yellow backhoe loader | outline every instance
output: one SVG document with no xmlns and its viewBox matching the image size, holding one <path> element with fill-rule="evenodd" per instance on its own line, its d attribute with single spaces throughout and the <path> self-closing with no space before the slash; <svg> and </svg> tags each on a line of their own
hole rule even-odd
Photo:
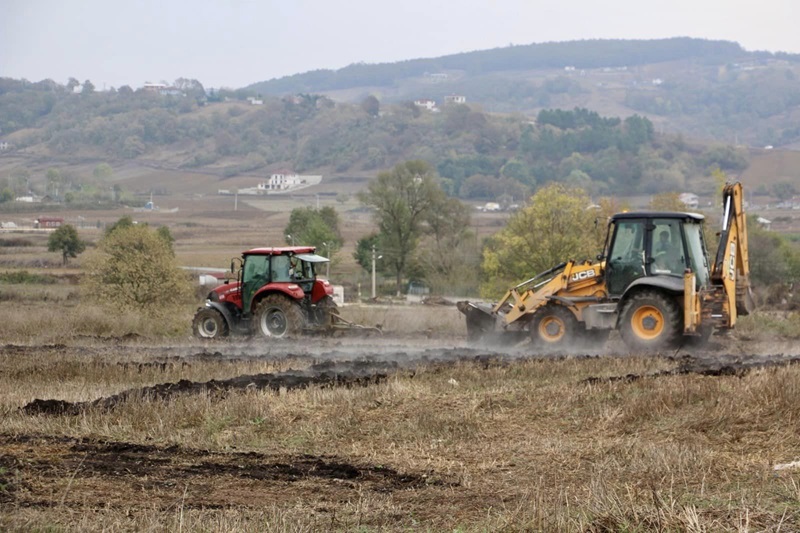
<svg viewBox="0 0 800 533">
<path fill-rule="evenodd" d="M 566 261 L 510 289 L 496 305 L 459 301 L 458 308 L 466 317 L 468 335 L 471 340 L 490 335 L 529 336 L 536 347 L 558 349 L 570 346 L 596 346 L 605 342 L 611 330 L 619 330 L 623 340 L 633 350 L 653 351 L 686 343 L 703 344 L 714 331 L 733 328 L 739 315 L 748 315 L 754 307 L 750 285 L 747 235 L 741 183 L 726 184 L 723 190 L 723 216 L 719 247 L 714 257 L 709 259 L 702 231 L 704 216 L 696 213 L 647 211 L 618 213 L 610 218 L 604 251 L 594 262 Z"/>
</svg>

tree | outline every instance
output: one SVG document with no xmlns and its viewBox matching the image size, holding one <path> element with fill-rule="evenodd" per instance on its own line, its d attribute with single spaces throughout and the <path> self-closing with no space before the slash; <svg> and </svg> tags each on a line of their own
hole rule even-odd
<svg viewBox="0 0 800 533">
<path fill-rule="evenodd" d="M 83 84 L 81 94 L 87 94 L 85 95 L 93 94 L 95 91 L 95 86 L 91 81 L 87 79 Z"/>
<path fill-rule="evenodd" d="M 192 288 L 188 277 L 176 264 L 168 242 L 155 231 L 145 225 L 120 226 L 104 236 L 98 243 L 97 253 L 88 259 L 85 264 L 87 275 L 83 281 L 86 297 L 115 308 L 141 310 L 156 314 L 173 312 L 175 306 L 187 300 L 192 295 Z"/>
<path fill-rule="evenodd" d="M 429 286 L 435 292 L 442 294 L 466 294 L 473 291 L 477 288 L 480 263 L 480 254 L 475 235 L 470 229 L 470 208 L 455 198 L 446 198 L 437 209 L 433 209 L 428 212 L 426 218 L 425 236 L 420 245 L 419 262 Z"/>
<path fill-rule="evenodd" d="M 70 77 L 66 85 L 66 88 L 69 93 L 73 93 L 77 87 L 81 85 L 79 81 L 75 78 L 74 77 Z"/>
<path fill-rule="evenodd" d="M 323 248 L 326 254 L 333 256 L 341 247 L 344 242 L 339 227 L 339 217 L 334 207 L 327 207 L 316 209 L 310 207 L 293 209 L 290 215 L 290 219 L 284 231 L 284 237 L 287 244 L 295 243 L 301 245 L 315 246 L 320 252 Z"/>
<path fill-rule="evenodd" d="M 105 236 L 108 236 L 114 232 L 118 230 L 132 227 L 135 225 L 133 220 L 130 215 L 125 215 L 119 219 L 114 223 L 106 228 L 105 232 Z"/>
<path fill-rule="evenodd" d="M 687 207 L 680 199 L 680 195 L 675 192 L 667 192 L 663 193 L 657 194 L 650 199 L 649 208 L 656 211 L 670 211 L 681 212 L 686 211 Z"/>
<path fill-rule="evenodd" d="M 98 179 L 103 180 L 110 179 L 113 175 L 113 168 L 107 163 L 99 163 L 93 170 L 93 176 Z"/>
<path fill-rule="evenodd" d="M 360 266 L 367 272 L 371 272 L 372 264 L 372 251 L 374 247 L 377 251 L 381 248 L 380 237 L 379 233 L 372 233 L 357 240 L 355 253 L 353 253 L 353 257 Z M 376 264 L 376 271 L 381 272 L 385 270 L 385 262 L 381 261 Z"/>
<path fill-rule="evenodd" d="M 69 224 L 64 224 L 55 230 L 48 238 L 48 251 L 53 252 L 60 252 L 62 255 L 63 265 L 66 266 L 69 258 L 76 258 L 78 254 L 82 253 L 85 249 L 85 243 L 81 240 L 75 227 Z"/>
<path fill-rule="evenodd" d="M 167 244 L 170 253 L 174 258 L 174 245 L 175 239 L 167 226 L 161 226 L 156 230 L 156 234 Z"/>
<path fill-rule="evenodd" d="M 373 95 L 368 95 L 361 103 L 361 109 L 366 112 L 369 116 L 376 117 L 380 114 L 380 103 L 378 99 Z"/>
<path fill-rule="evenodd" d="M 480 291 L 488 297 L 496 296 L 511 286 L 570 259 L 582 260 L 593 256 L 598 252 L 593 233 L 595 210 L 586 208 L 592 203 L 585 191 L 566 187 L 560 184 L 551 184 L 541 189 L 533 196 L 529 205 L 512 216 L 506 227 L 490 239 L 483 251 L 482 272 L 484 282 Z"/>
<path fill-rule="evenodd" d="M 58 198 L 62 181 L 61 172 L 56 168 L 49 168 L 46 173 L 47 183 L 47 187 L 51 192 L 54 198 Z"/>
<path fill-rule="evenodd" d="M 373 215 L 379 229 L 383 258 L 395 274 L 397 295 L 401 294 L 403 276 L 417 245 L 426 216 L 443 202 L 445 195 L 435 178 L 435 173 L 425 161 L 415 160 L 399 164 L 390 171 L 383 172 L 370 182 L 367 191 L 359 194 L 359 198 L 362 203 L 375 209 Z"/>
</svg>

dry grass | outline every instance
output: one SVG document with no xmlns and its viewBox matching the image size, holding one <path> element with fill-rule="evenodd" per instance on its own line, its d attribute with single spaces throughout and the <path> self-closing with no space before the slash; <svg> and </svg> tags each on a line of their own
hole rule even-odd
<svg viewBox="0 0 800 533">
<path fill-rule="evenodd" d="M 772 465 L 800 459 L 800 368 L 772 368 L 737 377 L 677 376 L 583 385 L 585 377 L 654 373 L 675 363 L 653 358 L 591 358 L 521 361 L 507 365 L 434 365 L 399 373 L 383 384 L 358 389 L 318 388 L 280 393 L 253 391 L 216 396 L 207 394 L 179 396 L 169 401 L 135 398 L 109 412 L 90 408 L 82 416 L 30 417 L 15 409 L 35 396 L 88 400 L 130 387 L 183 378 L 197 380 L 303 366 L 302 361 L 202 361 L 141 370 L 124 362 L 158 359 L 160 350 L 143 348 L 118 354 L 108 347 L 92 354 L 68 350 L 45 350 L 35 357 L 3 353 L 0 378 L 0 433 L 61 435 L 214 450 L 328 456 L 359 464 L 384 465 L 401 472 L 428 476 L 434 484 L 399 493 L 349 493 L 332 512 L 311 492 L 302 497 L 285 496 L 237 509 L 182 509 L 183 486 L 175 490 L 175 505 L 169 508 L 139 506 L 99 508 L 72 506 L 67 509 L 27 508 L 0 514 L 0 525 L 10 529 L 136 530 L 151 529 L 312 531 L 322 529 L 414 529 L 476 531 L 731 531 L 800 529 L 800 472 L 771 470 Z"/>
<path fill-rule="evenodd" d="M 190 340 L 190 320 L 198 303 L 178 310 L 169 318 L 110 313 L 77 303 L 73 284 L 3 286 L 0 295 L 9 295 L 0 307 L 0 434 L 61 436 L 233 454 L 249 452 L 272 455 L 287 462 L 298 453 L 354 464 L 385 467 L 429 482 L 396 491 L 369 490 L 357 482 L 301 480 L 266 486 L 263 499 L 243 503 L 220 499 L 215 506 L 196 503 L 212 484 L 199 473 L 166 490 L 120 474 L 113 501 L 85 497 L 95 480 L 91 475 L 78 475 L 80 463 L 52 463 L 67 473 L 47 491 L 55 505 L 17 506 L 4 490 L 28 490 L 18 480 L 32 463 L 6 464 L 0 447 L 0 530 L 151 531 L 317 531 L 321 530 L 544 531 L 800 531 L 800 470 L 773 470 L 772 465 L 800 460 L 800 368 L 793 366 L 754 371 L 740 377 L 669 376 L 585 384 L 585 378 L 651 374 L 675 367 L 676 362 L 660 358 L 610 357 L 526 360 L 505 364 L 435 364 L 398 372 L 380 384 L 357 388 L 319 388 L 274 392 L 261 390 L 183 395 L 162 402 L 140 394 L 110 411 L 91 407 L 78 416 L 28 416 L 19 408 L 36 398 L 86 402 L 126 390 L 180 380 L 202 381 L 306 367 L 316 355 L 360 358 L 371 349 L 431 358 L 446 347 L 467 353 L 462 316 L 453 307 L 347 306 L 341 310 L 349 321 L 385 327 L 385 337 L 327 339 L 270 345 L 261 341 L 200 344 Z M 227 213 L 221 208 L 195 213 L 184 226 L 166 214 L 152 214 L 154 224 L 168 223 L 179 238 L 176 251 L 183 264 L 224 267 L 246 247 L 278 243 L 288 211 Z M 797 338 L 797 315 L 758 314 L 741 321 L 734 337 L 720 340 L 725 353 L 745 354 L 776 337 Z M 59 258 L 42 250 L 41 237 L 34 246 L 0 250 L 0 264 L 23 268 Z M 770 345 L 766 353 L 797 351 L 790 340 Z M 233 360 L 191 355 L 214 350 L 233 355 Z M 347 263 L 331 275 L 358 276 Z M 124 213 L 98 213 L 110 222 Z M 240 232 L 241 227 L 255 217 L 258 222 Z"/>
</svg>

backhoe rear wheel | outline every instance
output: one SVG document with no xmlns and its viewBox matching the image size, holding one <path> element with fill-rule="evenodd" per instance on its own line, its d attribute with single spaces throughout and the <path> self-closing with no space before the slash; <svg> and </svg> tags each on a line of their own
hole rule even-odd
<svg viewBox="0 0 800 533">
<path fill-rule="evenodd" d="M 536 311 L 530 325 L 530 333 L 532 342 L 537 348 L 556 349 L 562 349 L 575 342 L 579 324 L 573 313 L 563 306 L 555 304 L 549 304 Z"/>
<path fill-rule="evenodd" d="M 681 335 L 682 327 L 682 313 L 677 303 L 671 298 L 662 293 L 654 291 L 645 291 L 632 295 L 624 306 L 620 326 L 620 333 L 626 345 L 633 350 L 653 351 L 668 348 L 675 345 Z"/>
<path fill-rule="evenodd" d="M 305 324 L 305 318 L 300 305 L 284 296 L 273 294 L 265 298 L 258 304 L 254 315 L 256 332 L 267 338 L 278 338 L 293 337 L 300 334 Z"/>
</svg>

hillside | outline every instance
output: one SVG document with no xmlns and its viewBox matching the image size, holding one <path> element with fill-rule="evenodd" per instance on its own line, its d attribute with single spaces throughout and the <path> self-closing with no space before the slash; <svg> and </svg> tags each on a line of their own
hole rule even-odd
<svg viewBox="0 0 800 533">
<path fill-rule="evenodd" d="M 441 103 L 446 95 L 458 94 L 489 112 L 521 112 L 534 116 L 540 109 L 585 107 L 604 115 L 625 117 L 636 113 L 644 115 L 654 122 L 660 131 L 681 133 L 689 137 L 758 146 L 787 146 L 800 140 L 800 129 L 796 125 L 800 116 L 800 55 L 744 51 L 737 43 L 686 38 L 655 40 L 595 40 L 525 45 L 384 64 L 356 64 L 337 70 L 319 70 L 253 84 L 246 89 L 256 93 L 276 95 L 300 93 L 323 94 L 337 101 L 357 103 L 370 94 L 387 103 L 429 98 Z"/>
</svg>

